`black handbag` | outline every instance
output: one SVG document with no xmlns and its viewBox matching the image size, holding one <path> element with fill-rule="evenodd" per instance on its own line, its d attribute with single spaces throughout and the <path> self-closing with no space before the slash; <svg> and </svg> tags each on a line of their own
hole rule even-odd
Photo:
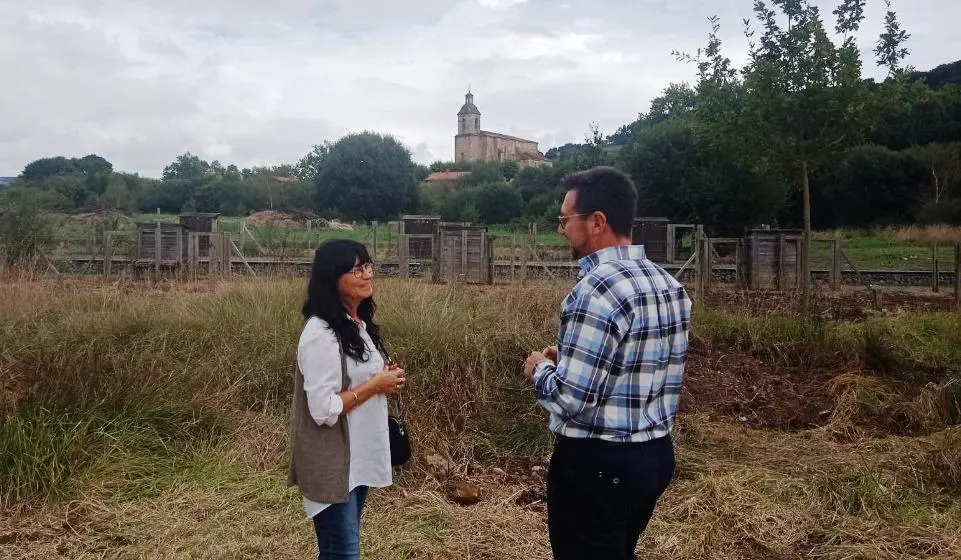
<svg viewBox="0 0 961 560">
<path fill-rule="evenodd" d="M 397 415 L 388 413 L 388 430 L 391 461 L 392 466 L 400 466 L 409 461 L 412 452 L 410 439 L 405 424 Z M 391 359 L 381 350 L 381 354 L 386 365 L 393 363 Z"/>
<path fill-rule="evenodd" d="M 399 466 L 404 464 L 410 459 L 411 453 L 411 445 L 405 425 L 400 419 L 393 415 L 388 414 L 388 429 L 391 460 L 392 466 Z"/>
</svg>

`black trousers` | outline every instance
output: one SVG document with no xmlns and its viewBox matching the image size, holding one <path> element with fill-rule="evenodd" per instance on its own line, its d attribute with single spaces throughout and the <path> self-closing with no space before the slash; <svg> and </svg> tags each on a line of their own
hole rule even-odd
<svg viewBox="0 0 961 560">
<path fill-rule="evenodd" d="M 613 443 L 595 439 L 577 439 L 558 436 L 546 477 L 549 537 L 555 560 L 633 560 L 637 541 L 649 522 L 657 502 L 670 482 L 675 468 L 674 448 L 670 436 L 640 443 Z"/>
</svg>

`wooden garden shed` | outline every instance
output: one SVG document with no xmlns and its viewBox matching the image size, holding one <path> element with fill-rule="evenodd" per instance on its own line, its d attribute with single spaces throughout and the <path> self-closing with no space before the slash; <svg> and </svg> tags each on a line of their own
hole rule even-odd
<svg viewBox="0 0 961 560">
<path fill-rule="evenodd" d="M 406 254 L 409 259 L 420 260 L 433 260 L 435 256 L 435 250 L 434 246 L 439 225 L 442 217 L 431 215 L 403 215 L 399 224 L 399 239 L 406 243 Z"/>
<path fill-rule="evenodd" d="M 669 219 L 665 217 L 636 217 L 633 222 L 631 238 L 634 245 L 643 245 L 648 259 L 657 262 L 667 262 L 668 258 L 669 232 Z"/>
<path fill-rule="evenodd" d="M 803 252 L 803 233 L 799 230 L 773 230 L 758 229 L 750 231 L 743 241 L 741 246 L 738 266 L 740 283 L 754 289 L 796 290 L 800 288 Z"/>
<path fill-rule="evenodd" d="M 448 223 L 440 222 L 438 226 L 437 240 L 438 262 L 436 268 L 436 279 L 441 282 L 462 282 L 484 284 L 493 284 L 493 244 L 488 235 L 486 226 L 482 226 L 460 223 Z"/>
</svg>

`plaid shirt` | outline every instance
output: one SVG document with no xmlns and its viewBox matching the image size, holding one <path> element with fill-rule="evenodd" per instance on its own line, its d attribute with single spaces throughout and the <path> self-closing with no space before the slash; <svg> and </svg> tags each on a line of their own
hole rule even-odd
<svg viewBox="0 0 961 560">
<path fill-rule="evenodd" d="M 550 430 L 574 438 L 598 438 L 611 441 L 645 441 L 670 434 L 677 411 L 687 353 L 691 303 L 682 285 L 666 272 L 645 257 L 643 246 L 614 246 L 596 252 L 581 259 L 579 280 L 563 303 L 558 341 L 558 364 L 543 360 L 533 369 L 537 400 L 550 414 Z"/>
</svg>

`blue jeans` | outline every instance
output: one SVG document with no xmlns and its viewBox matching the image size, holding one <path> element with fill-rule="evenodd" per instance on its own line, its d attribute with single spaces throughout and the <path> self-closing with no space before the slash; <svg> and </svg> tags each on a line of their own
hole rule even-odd
<svg viewBox="0 0 961 560">
<path fill-rule="evenodd" d="M 318 560 L 358 560 L 360 552 L 360 520 L 368 489 L 366 486 L 357 486 L 350 494 L 346 503 L 331 504 L 313 518 L 314 525 L 318 543 Z"/>
</svg>

